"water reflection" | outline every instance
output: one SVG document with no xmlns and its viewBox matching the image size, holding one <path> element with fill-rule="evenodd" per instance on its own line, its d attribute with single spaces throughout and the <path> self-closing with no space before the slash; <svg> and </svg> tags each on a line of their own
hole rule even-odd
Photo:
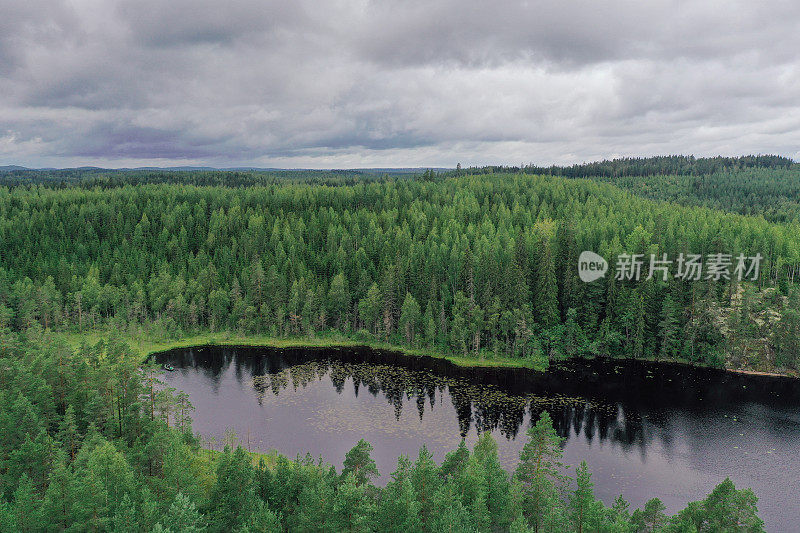
<svg viewBox="0 0 800 533">
<path fill-rule="evenodd" d="M 463 438 L 474 428 L 477 432 L 496 431 L 508 439 L 514 439 L 523 431 L 525 420 L 536 420 L 543 410 L 549 411 L 558 434 L 566 438 L 582 436 L 587 442 L 612 440 L 626 450 L 637 447 L 644 450 L 656 435 L 668 449 L 671 442 L 670 425 L 665 423 L 671 410 L 704 411 L 723 404 L 728 409 L 738 404 L 797 405 L 800 399 L 795 381 L 732 374 L 710 369 L 699 369 L 676 364 L 658 365 L 636 361 L 584 361 L 562 364 L 545 373 L 524 369 L 482 368 L 461 368 L 439 359 L 406 357 L 399 354 L 361 349 L 316 350 L 310 349 L 269 350 L 240 347 L 206 347 L 159 354 L 158 362 L 169 361 L 179 369 L 193 369 L 201 373 L 217 393 L 224 371 L 232 365 L 237 381 L 251 384 L 260 405 L 266 393 L 277 396 L 289 386 L 295 391 L 327 378 L 339 395 L 349 386 L 356 398 L 364 390 L 374 397 L 381 397 L 393 407 L 396 420 L 400 420 L 407 401 L 415 404 L 420 419 L 445 395 L 455 408 L 460 434 Z"/>
<path fill-rule="evenodd" d="M 220 439 L 228 427 L 263 451 L 274 448 L 288 455 L 311 453 L 339 466 L 345 454 L 360 437 L 375 445 L 374 456 L 385 481 L 400 454 L 414 455 L 423 442 L 441 460 L 445 452 L 455 448 L 462 437 L 473 444 L 479 432 L 493 432 L 503 465 L 513 470 L 527 429 L 547 409 L 564 443 L 565 463 L 574 465 L 585 458 L 593 474 L 596 494 L 608 504 L 621 492 L 635 508 L 657 494 L 671 513 L 704 496 L 727 475 L 739 486 L 752 487 L 761 500 L 758 505 L 769 531 L 792 530 L 785 509 L 795 509 L 800 480 L 794 475 L 800 468 L 800 388 L 796 380 L 741 375 L 674 364 L 657 365 L 638 361 L 576 361 L 543 373 L 522 369 L 457 367 L 443 360 L 361 349 L 320 350 L 205 347 L 167 352 L 156 357 L 159 363 L 169 361 L 176 370 L 164 374 L 168 385 L 187 392 L 196 408 L 193 428 L 207 438 Z"/>
</svg>

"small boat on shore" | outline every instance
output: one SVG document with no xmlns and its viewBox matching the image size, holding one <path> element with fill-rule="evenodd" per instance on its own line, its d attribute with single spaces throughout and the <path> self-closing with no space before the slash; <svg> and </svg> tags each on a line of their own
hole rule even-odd
<svg viewBox="0 0 800 533">
<path fill-rule="evenodd" d="M 174 367 L 170 364 L 168 363 L 164 363 L 162 366 L 163 369 L 167 371 L 174 371 Z"/>
</svg>

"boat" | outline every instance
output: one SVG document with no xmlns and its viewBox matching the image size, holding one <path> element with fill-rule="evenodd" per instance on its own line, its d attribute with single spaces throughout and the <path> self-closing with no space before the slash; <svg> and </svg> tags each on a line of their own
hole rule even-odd
<svg viewBox="0 0 800 533">
<path fill-rule="evenodd" d="M 163 369 L 167 371 L 174 371 L 174 367 L 170 364 L 166 363 L 165 362 L 162 366 Z"/>
</svg>

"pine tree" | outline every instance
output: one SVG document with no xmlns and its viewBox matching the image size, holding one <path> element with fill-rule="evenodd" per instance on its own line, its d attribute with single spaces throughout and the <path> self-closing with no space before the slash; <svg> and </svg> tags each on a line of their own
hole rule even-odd
<svg viewBox="0 0 800 533">
<path fill-rule="evenodd" d="M 407 292 L 405 298 L 401 311 L 400 326 L 404 331 L 407 344 L 412 345 L 414 342 L 417 326 L 420 320 L 420 307 L 417 302 L 411 294 Z"/>
<path fill-rule="evenodd" d="M 774 338 L 776 365 L 794 368 L 800 367 L 800 310 L 789 308 L 785 308 L 779 321 L 775 328 Z"/>
<path fill-rule="evenodd" d="M 538 238 L 538 253 L 536 271 L 536 280 L 534 298 L 534 306 L 537 322 L 547 328 L 551 327 L 560 322 L 558 306 L 558 285 L 556 279 L 556 260 L 553 242 L 553 222 L 538 222 L 535 227 Z"/>
<path fill-rule="evenodd" d="M 605 522 L 611 533 L 629 533 L 631 530 L 631 517 L 629 511 L 630 504 L 623 499 L 620 494 L 615 500 L 611 508 L 605 510 Z"/>
<path fill-rule="evenodd" d="M 662 307 L 661 318 L 659 325 L 659 337 L 660 345 L 658 354 L 662 358 L 672 358 L 678 353 L 680 341 L 678 334 L 679 329 L 677 313 L 677 307 L 670 294 L 665 297 Z"/>
<path fill-rule="evenodd" d="M 82 447 L 75 460 L 75 483 L 76 493 L 74 509 L 77 521 L 86 523 L 90 528 L 105 529 L 113 519 L 117 504 L 122 501 L 124 494 L 132 492 L 134 487 L 133 473 L 124 455 L 111 443 L 96 434 L 92 435 L 90 430 Z"/>
<path fill-rule="evenodd" d="M 569 509 L 570 519 L 576 532 L 581 533 L 585 531 L 594 531 L 598 529 L 600 519 L 598 505 L 602 510 L 602 505 L 595 499 L 592 489 L 591 475 L 588 471 L 586 462 L 582 461 L 580 465 L 576 470 L 576 480 L 577 488 L 569 495 Z"/>
<path fill-rule="evenodd" d="M 263 501 L 258 500 L 256 508 L 243 529 L 250 533 L 271 533 L 283 531 L 283 527 L 281 523 L 281 519 L 279 515 L 269 509 Z M 198 531 L 204 531 L 204 529 L 198 529 Z"/>
<path fill-rule="evenodd" d="M 374 334 L 378 331 L 383 302 L 382 296 L 379 288 L 376 283 L 372 283 L 368 290 L 366 295 L 359 303 L 359 313 L 361 318 L 368 330 Z"/>
<path fill-rule="evenodd" d="M 463 438 L 456 450 L 447 453 L 440 467 L 440 473 L 443 478 L 447 479 L 448 477 L 459 480 L 463 477 L 470 457 L 470 453 Z"/>
<path fill-rule="evenodd" d="M 752 533 L 759 533 L 764 531 L 763 522 L 757 515 L 757 508 L 756 504 L 758 499 L 751 490 L 736 490 L 734 483 L 727 477 L 723 482 L 719 484 L 703 502 L 706 517 L 702 525 L 704 530 L 713 531 L 732 531 Z"/>
<path fill-rule="evenodd" d="M 42 508 L 44 520 L 49 524 L 62 530 L 66 530 L 74 521 L 73 509 L 75 494 L 75 480 L 64 453 L 62 452 L 55 458 L 53 469 L 49 477 L 48 487 L 45 494 Z"/>
<path fill-rule="evenodd" d="M 350 472 L 343 479 L 336 491 L 330 521 L 330 528 L 335 531 L 362 532 L 368 532 L 372 530 L 372 516 L 374 512 L 374 503 L 367 493 L 366 486 L 358 482 L 354 473 Z"/>
<path fill-rule="evenodd" d="M 75 408 L 71 403 L 67 408 L 60 424 L 57 439 L 66 450 L 69 456 L 70 460 L 74 459 L 77 453 L 80 440 L 80 436 L 78 432 L 77 423 L 75 417 Z"/>
<path fill-rule="evenodd" d="M 16 526 L 16 518 L 12 504 L 1 499 L 0 500 L 0 533 L 14 533 Z"/>
<path fill-rule="evenodd" d="M 253 481 L 254 474 L 250 459 L 243 448 L 238 447 L 232 453 L 227 446 L 219 460 L 216 475 L 216 483 L 211 492 L 209 511 L 209 515 L 212 531 L 232 531 L 244 524 L 250 517 L 255 510 L 256 500 Z"/>
<path fill-rule="evenodd" d="M 585 333 L 577 321 L 577 313 L 574 308 L 570 308 L 567 312 L 567 317 L 561 338 L 561 345 L 562 353 L 568 358 L 578 357 L 583 356 L 590 352 L 590 344 Z"/>
<path fill-rule="evenodd" d="M 654 498 L 645 503 L 645 508 L 635 510 L 631 517 L 631 521 L 636 531 L 639 531 L 648 533 L 660 531 L 662 527 L 666 525 L 667 521 L 664 513 L 665 507 L 659 498 Z"/>
<path fill-rule="evenodd" d="M 394 533 L 421 533 L 422 525 L 420 514 L 421 505 L 416 499 L 415 491 L 411 479 L 412 465 L 406 456 L 400 456 L 397 468 L 391 475 L 392 479 L 381 493 L 380 503 L 376 512 L 375 524 L 376 530 Z"/>
<path fill-rule="evenodd" d="M 478 439 L 471 459 L 480 465 L 486 492 L 486 505 L 491 524 L 500 528 L 505 528 L 509 526 L 511 519 L 510 484 L 508 474 L 501 464 L 499 458 L 497 444 L 489 432 L 484 432 Z"/>
<path fill-rule="evenodd" d="M 329 314 L 335 322 L 335 327 L 340 330 L 347 319 L 347 314 L 349 307 L 350 299 L 347 287 L 347 282 L 342 272 L 333 277 L 328 294 L 328 298 Z"/>
<path fill-rule="evenodd" d="M 423 445 L 419 452 L 418 458 L 411 471 L 411 480 L 415 491 L 417 503 L 419 501 L 419 514 L 421 522 L 424 528 L 430 528 L 432 523 L 434 508 L 434 496 L 441 485 L 441 480 L 438 467 L 432 459 L 432 457 L 426 446 Z"/>
<path fill-rule="evenodd" d="M 425 339 L 425 344 L 430 347 L 436 343 L 436 324 L 434 316 L 433 304 L 432 300 L 429 299 L 423 319 L 423 324 Z"/>
<path fill-rule="evenodd" d="M 370 453 L 373 449 L 372 445 L 362 438 L 346 455 L 344 461 L 342 475 L 343 478 L 352 473 L 357 484 L 361 485 L 369 482 L 371 478 L 379 476 L 375 461 L 371 458 Z"/>
<path fill-rule="evenodd" d="M 16 530 L 21 533 L 36 532 L 40 531 L 43 526 L 40 513 L 40 508 L 41 504 L 31 480 L 24 472 L 19 480 L 18 486 L 14 494 L 14 511 Z"/>
<path fill-rule="evenodd" d="M 136 506 L 128 493 L 124 494 L 115 511 L 113 519 L 113 531 L 116 533 L 137 533 L 141 530 L 138 522 Z"/>
<path fill-rule="evenodd" d="M 206 531 L 205 520 L 198 510 L 195 504 L 186 496 L 179 491 L 160 523 L 169 531 L 185 533 L 200 533 Z"/>
<path fill-rule="evenodd" d="M 527 431 L 528 439 L 520 454 L 520 459 L 513 478 L 522 484 L 522 510 L 536 533 L 542 531 L 548 516 L 554 513 L 554 509 L 560 506 L 558 492 L 565 479 L 562 473 L 563 466 L 560 460 L 562 456 L 561 444 L 563 440 L 556 433 L 549 415 L 545 410 L 540 416 L 536 424 Z"/>
<path fill-rule="evenodd" d="M 439 487 L 433 495 L 432 502 L 432 511 L 429 522 L 430 526 L 430 531 L 443 532 L 470 531 L 473 524 L 469 513 L 458 497 L 451 483 L 446 482 Z"/>
<path fill-rule="evenodd" d="M 452 312 L 452 321 L 450 327 L 450 344 L 453 349 L 465 354 L 467 353 L 467 342 L 470 301 L 462 291 L 458 291 L 455 295 Z"/>
</svg>

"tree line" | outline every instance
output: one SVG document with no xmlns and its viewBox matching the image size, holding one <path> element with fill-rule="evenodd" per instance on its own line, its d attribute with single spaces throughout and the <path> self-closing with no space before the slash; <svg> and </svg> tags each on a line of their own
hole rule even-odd
<svg viewBox="0 0 800 533">
<path fill-rule="evenodd" d="M 787 158 L 776 156 L 748 156 L 732 158 L 698 158 L 683 156 L 666 156 L 650 158 L 631 158 L 562 167 L 543 167 L 532 165 L 516 167 L 480 167 L 454 171 L 450 175 L 500 173 L 507 172 L 562 176 L 572 178 L 584 178 L 611 183 L 641 197 L 673 202 L 683 205 L 700 206 L 753 216 L 761 216 L 772 222 L 797 222 L 800 218 L 800 165 Z M 420 178 L 432 180 L 441 175 L 427 170 Z"/>
<path fill-rule="evenodd" d="M 530 174 L 563 176 L 573 178 L 590 178 L 599 177 L 608 178 L 668 175 L 701 175 L 752 169 L 797 169 L 797 165 L 792 158 L 774 155 L 752 155 L 733 157 L 718 156 L 714 157 L 701 157 L 678 155 L 638 157 L 621 158 L 564 166 L 555 165 L 549 166 L 541 166 L 531 163 L 518 166 L 496 166 L 472 167 L 465 169 L 461 173 L 498 173 L 521 172 Z"/>
<path fill-rule="evenodd" d="M 107 169 L 91 167 L 68 169 L 50 169 L 34 170 L 30 169 L 0 170 L 0 185 L 12 187 L 30 187 L 35 186 L 59 189 L 72 188 L 103 189 L 150 184 L 183 184 L 200 186 L 251 187 L 287 183 L 298 183 L 336 185 L 351 185 L 359 181 L 379 180 L 385 177 L 388 173 L 353 170 L 331 170 L 327 171 L 305 170 L 222 170 L 213 169 L 193 170 L 169 169 Z"/>
</svg>

